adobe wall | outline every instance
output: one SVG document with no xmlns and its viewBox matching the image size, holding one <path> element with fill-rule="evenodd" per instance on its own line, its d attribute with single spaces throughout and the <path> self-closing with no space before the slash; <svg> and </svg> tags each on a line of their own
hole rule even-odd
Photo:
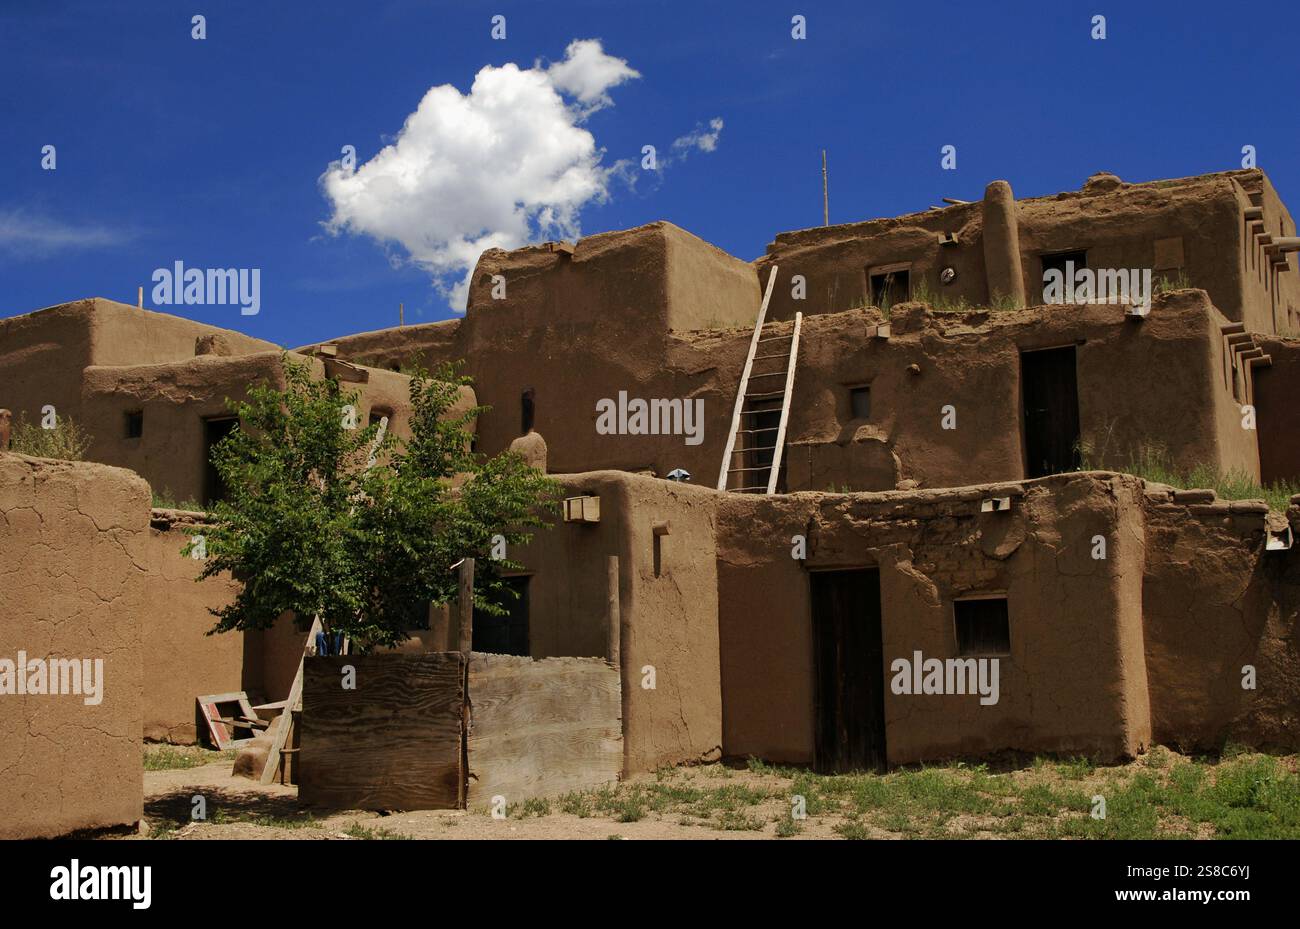
<svg viewBox="0 0 1300 929">
<path fill-rule="evenodd" d="M 537 245 L 507 253 L 492 249 L 481 255 L 471 286 L 466 320 L 398 328 L 336 339 L 340 357 L 389 366 L 415 358 L 425 365 L 463 359 L 479 401 L 492 408 L 478 420 L 478 451 L 499 454 L 521 433 L 521 394 L 529 387 L 535 391 L 536 428 L 548 441 L 552 473 L 579 473 L 598 468 L 652 470 L 662 475 L 680 466 L 693 474 L 711 470 L 714 484 L 744 353 L 725 382 L 716 377 L 718 362 L 688 348 L 696 327 L 734 327 L 747 341 L 762 297 L 752 267 L 670 224 L 660 223 L 581 239 L 571 257 Z M 679 438 L 665 443 L 659 436 L 598 435 L 595 429 L 597 401 L 616 398 L 621 390 L 633 398 L 706 398 L 704 445 L 688 446 Z M 492 300 L 492 276 L 500 273 L 506 280 L 506 300 Z"/>
<path fill-rule="evenodd" d="M 92 366 L 83 371 L 82 421 L 93 438 L 85 457 L 135 470 L 148 480 L 155 491 L 175 501 L 203 503 L 207 462 L 204 418 L 232 416 L 226 400 L 245 401 L 250 387 L 264 382 L 283 389 L 282 352 L 276 351 L 229 357 L 202 355 L 167 364 Z M 372 410 L 379 409 L 390 414 L 390 428 L 399 435 L 409 435 L 409 377 L 389 371 L 370 369 L 367 384 L 343 382 L 342 389 L 360 393 L 358 420 L 363 427 Z M 126 413 L 143 412 L 143 434 L 137 438 L 125 437 Z M 291 356 L 297 363 L 309 362 L 318 378 L 325 374 L 321 360 Z M 473 406 L 473 392 L 465 387 L 458 410 Z"/>
<path fill-rule="evenodd" d="M 6 773 L 0 780 L 0 838 L 55 836 L 83 829 L 129 825 L 143 818 L 141 616 L 148 594 L 143 579 L 147 562 L 149 489 L 139 477 L 123 470 L 86 463 L 58 462 L 0 452 L 0 657 L 15 662 L 23 650 L 29 661 L 52 658 L 102 660 L 102 702 L 87 706 L 84 695 L 0 693 L 0 769 Z"/>
<path fill-rule="evenodd" d="M 1140 483 L 1132 477 L 1079 472 L 1025 483 L 928 492 L 841 495 L 799 494 L 782 497 L 725 496 L 718 509 L 719 595 L 725 754 L 799 763 L 813 761 L 814 687 L 808 571 L 876 566 L 880 568 L 887 749 L 891 765 L 1011 749 L 1117 758 L 1132 755 L 1150 743 L 1150 723 L 1138 611 L 1143 546 L 1139 523 L 1132 518 Z M 1012 654 L 1001 661 L 999 703 L 983 707 L 976 696 L 896 695 L 889 689 L 889 663 L 919 650 L 928 658 L 956 657 L 952 599 L 985 592 L 1007 593 Z M 980 498 L 991 494 L 1014 495 L 1011 513 L 980 513 Z M 798 533 L 807 538 L 807 562 L 792 559 L 791 538 Z M 1107 559 L 1092 558 L 1095 535 L 1108 541 Z"/>
<path fill-rule="evenodd" d="M 1110 175 L 1095 175 L 1081 190 L 1016 201 L 1020 266 L 1028 306 L 1043 302 L 1042 255 L 1086 248 L 1089 268 L 1155 268 L 1153 278 L 1177 279 L 1181 267 L 1193 287 L 1203 288 L 1229 320 L 1245 319 L 1251 329 L 1272 332 L 1271 317 L 1253 296 L 1248 300 L 1241 264 L 1233 258 L 1242 249 L 1238 229 L 1242 222 L 1239 178 L 1260 172 L 1229 172 L 1221 174 L 1127 185 Z M 988 305 L 991 297 L 985 258 L 983 201 L 903 216 L 778 234 L 755 265 L 763 282 L 773 264 L 779 266 L 777 287 L 768 313 L 775 319 L 792 319 L 796 311 L 812 314 L 832 313 L 869 304 L 868 270 L 898 263 L 910 263 L 913 296 L 923 285 L 930 294 L 954 303 L 962 299 L 975 306 Z M 1180 239 L 1181 262 L 1171 260 L 1167 248 L 1157 254 L 1157 240 Z M 794 299 L 792 275 L 802 275 L 807 281 L 807 298 Z M 951 284 L 943 284 L 938 275 L 947 266 L 956 272 Z M 956 235 L 956 244 L 940 244 L 940 234 Z"/>
<path fill-rule="evenodd" d="M 1272 361 L 1269 367 L 1256 367 L 1253 374 L 1254 402 L 1256 406 L 1261 477 L 1268 484 L 1278 481 L 1300 482 L 1300 404 L 1295 401 L 1300 392 L 1300 338 L 1256 336 L 1254 341 Z"/>
<path fill-rule="evenodd" d="M 279 349 L 276 345 L 239 333 L 98 298 L 90 298 L 51 307 L 0 321 L 0 368 L 5 374 L 0 405 L 12 410 L 16 418 L 24 410 L 29 422 L 39 422 L 41 406 L 54 404 L 60 417 L 69 416 L 83 422 L 79 383 L 81 370 L 89 365 L 152 364 L 185 360 L 194 357 L 196 339 L 201 336 L 217 336 L 226 350 L 235 355 Z"/>
<path fill-rule="evenodd" d="M 1237 225 L 1239 268 L 1244 287 L 1245 317 L 1253 331 L 1291 335 L 1300 334 L 1300 279 L 1294 254 L 1288 254 L 1286 265 L 1272 262 L 1272 253 L 1264 248 L 1255 232 L 1262 232 L 1273 238 L 1296 236 L 1296 224 L 1271 182 L 1262 171 L 1247 171 L 1236 175 L 1237 197 L 1241 211 L 1254 206 L 1262 210 L 1261 226 L 1252 226 L 1243 216 Z"/>
<path fill-rule="evenodd" d="M 719 602 L 713 538 L 716 492 L 616 471 L 565 476 L 567 495 L 593 494 L 600 497 L 600 523 L 558 523 L 509 556 L 522 562 L 529 576 L 530 657 L 600 657 L 606 655 L 607 559 L 612 554 L 620 558 L 621 657 L 626 773 L 649 771 L 661 766 L 717 758 L 721 747 L 721 693 L 719 681 L 718 612 Z M 660 537 L 659 574 L 655 570 L 655 527 L 667 523 L 667 534 Z M 445 641 L 459 641 L 454 614 Z M 653 666 L 654 689 L 644 688 L 648 666 Z"/>
<path fill-rule="evenodd" d="M 1120 469 L 1144 443 L 1162 445 L 1180 463 L 1204 462 L 1258 473 L 1253 435 L 1240 428 L 1240 411 L 1221 379 L 1220 316 L 1200 291 L 1183 291 L 1159 297 L 1143 322 L 1126 321 L 1122 307 L 1113 305 L 1051 306 L 1004 312 L 936 313 L 916 303 L 895 307 L 888 340 L 869 337 L 880 317 L 870 310 L 805 318 L 788 433 L 788 486 L 792 489 L 885 490 L 911 479 L 926 487 L 960 486 L 986 481 L 1019 479 L 1025 475 L 1020 377 L 1021 351 L 1076 345 L 1081 438 L 1091 444 L 1094 465 Z M 870 384 L 871 419 L 852 419 L 849 386 Z M 942 407 L 956 408 L 956 429 L 943 429 Z"/>
<path fill-rule="evenodd" d="M 207 635 L 217 620 L 208 610 L 220 609 L 233 600 L 239 588 L 228 576 L 196 582 L 203 563 L 180 554 L 191 538 L 184 527 L 202 527 L 199 515 L 154 509 L 144 551 L 144 566 L 148 582 L 148 598 L 140 614 L 143 669 L 143 733 L 146 740 L 190 744 L 203 737 L 196 727 L 196 696 L 261 689 L 259 656 L 253 655 L 258 637 L 237 632 Z"/>
<path fill-rule="evenodd" d="M 1300 673 L 1300 549 L 1265 551 L 1266 520 L 1278 520 L 1262 501 L 1218 501 L 1211 492 L 1175 491 L 1154 486 L 1146 495 L 1145 515 L 1148 545 L 1142 600 L 1154 740 L 1187 751 L 1219 750 L 1229 740 L 1257 747 L 1293 751 L 1300 745 Z M 1255 668 L 1255 689 L 1243 687 L 1245 665 Z M 1300 527 L 1300 509 L 1293 505 L 1287 513 L 1294 531 Z"/>
</svg>

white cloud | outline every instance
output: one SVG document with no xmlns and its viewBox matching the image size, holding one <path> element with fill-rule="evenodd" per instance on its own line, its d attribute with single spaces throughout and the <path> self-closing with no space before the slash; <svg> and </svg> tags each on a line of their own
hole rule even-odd
<svg viewBox="0 0 1300 929">
<path fill-rule="evenodd" d="M 578 40 L 569 44 L 564 61 L 523 70 L 514 63 L 480 69 L 467 95 L 451 85 L 434 86 L 424 96 L 392 143 L 354 171 L 333 162 L 319 180 L 333 212 L 325 226 L 329 232 L 362 234 L 405 250 L 412 262 L 431 273 L 455 310 L 463 311 L 473 266 L 483 250 L 493 247 L 512 249 L 541 238 L 578 237 L 580 208 L 607 200 L 610 170 L 600 165 L 603 152 L 581 122 L 594 110 L 610 104 L 607 90 L 639 75 L 624 61 L 605 54 L 598 40 Z"/>
<path fill-rule="evenodd" d="M 704 130 L 698 123 L 694 131 L 678 138 L 672 143 L 672 152 L 684 159 L 693 149 L 708 153 L 713 152 L 716 148 L 724 123 L 721 117 L 715 117 L 709 121 L 709 131 Z"/>
<path fill-rule="evenodd" d="M 0 250 L 16 254 L 41 256 L 65 251 L 122 246 L 137 237 L 133 230 L 111 228 L 98 225 L 69 223 L 16 209 L 12 210 L 0 210 Z"/>
<path fill-rule="evenodd" d="M 626 61 L 605 54 L 598 39 L 573 40 L 567 48 L 564 60 L 551 65 L 546 71 L 556 89 L 573 96 L 590 112 L 613 103 L 606 92 L 611 88 L 632 79 L 639 78 L 640 74 L 628 66 Z"/>
</svg>

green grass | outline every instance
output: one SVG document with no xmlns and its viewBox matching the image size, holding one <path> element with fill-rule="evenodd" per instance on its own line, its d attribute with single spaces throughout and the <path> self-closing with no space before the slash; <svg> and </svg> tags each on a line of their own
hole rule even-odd
<svg viewBox="0 0 1300 929">
<path fill-rule="evenodd" d="M 358 822 L 353 821 L 343 832 L 353 838 L 368 840 L 410 840 L 411 836 L 395 832 L 382 827 L 367 827 Z"/>
<path fill-rule="evenodd" d="M 875 772 L 825 775 L 750 759 L 744 772 L 721 765 L 659 771 L 653 780 L 639 780 L 568 795 L 525 814 L 525 803 L 516 815 L 546 815 L 543 809 L 628 823 L 653 818 L 669 822 L 726 831 L 763 832 L 781 838 L 810 833 L 858 840 L 887 833 L 917 838 L 986 837 L 1030 838 L 1141 839 L 1211 836 L 1225 838 L 1300 838 L 1300 781 L 1296 757 L 1276 758 L 1229 745 L 1217 758 L 1187 758 L 1158 746 L 1137 762 L 1106 767 L 1084 757 L 1012 759 L 998 765 L 959 763 Z M 1105 818 L 1092 818 L 1094 795 L 1105 799 Z M 792 819 L 797 798 L 802 798 L 806 819 Z"/>
<path fill-rule="evenodd" d="M 1214 490 L 1221 500 L 1265 500 L 1272 510 L 1285 512 L 1289 505 L 1290 497 L 1300 493 L 1300 482 L 1278 481 L 1265 487 L 1249 475 L 1235 471 L 1224 472 L 1204 464 L 1182 467 L 1178 466 L 1162 448 L 1147 445 L 1129 456 L 1123 464 L 1116 466 L 1105 463 L 1087 443 L 1081 443 L 1084 470 L 1107 469 L 1123 471 L 1153 482 L 1166 484 L 1179 489 L 1206 488 Z"/>
<path fill-rule="evenodd" d="M 144 747 L 143 762 L 144 770 L 151 771 L 188 769 L 216 762 L 232 762 L 236 754 L 234 750 L 222 751 L 213 751 L 197 746 L 183 746 L 147 743 Z"/>
<path fill-rule="evenodd" d="M 83 459 L 85 452 L 93 438 L 70 417 L 58 418 L 53 429 L 45 429 L 38 423 L 28 423 L 24 411 L 12 423 L 10 446 L 12 452 L 35 457 L 78 461 Z"/>
<path fill-rule="evenodd" d="M 172 496 L 169 489 L 165 487 L 161 493 L 154 491 L 152 495 L 152 507 L 156 509 L 167 509 L 197 512 L 205 512 L 205 507 L 196 500 L 190 499 L 178 502 Z"/>
</svg>

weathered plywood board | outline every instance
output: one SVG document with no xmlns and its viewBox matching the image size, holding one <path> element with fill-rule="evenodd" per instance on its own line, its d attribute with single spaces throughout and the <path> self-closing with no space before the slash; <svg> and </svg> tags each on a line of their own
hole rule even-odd
<svg viewBox="0 0 1300 929">
<path fill-rule="evenodd" d="M 473 653 L 469 667 L 470 726 L 466 744 L 469 769 L 468 805 L 489 806 L 494 796 L 502 796 L 511 804 L 534 797 L 554 796 L 619 780 L 623 766 L 620 673 L 602 658 L 554 658 L 539 660 L 510 656 Z"/>
<path fill-rule="evenodd" d="M 413 810 L 458 808 L 463 800 L 462 733 L 464 658 L 456 651 L 415 655 L 394 655 L 311 657 L 305 659 L 299 762 L 299 788 L 302 801 L 332 808 Z M 343 689 L 343 667 L 355 667 L 355 690 Z"/>
</svg>

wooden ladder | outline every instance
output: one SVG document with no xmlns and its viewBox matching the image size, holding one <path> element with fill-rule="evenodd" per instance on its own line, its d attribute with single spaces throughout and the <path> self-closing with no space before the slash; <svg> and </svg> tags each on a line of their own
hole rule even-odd
<svg viewBox="0 0 1300 929">
<path fill-rule="evenodd" d="M 803 313 L 796 313 L 792 330 L 789 334 L 765 333 L 767 311 L 777 274 L 775 265 L 771 270 L 742 373 L 717 485 L 721 491 L 775 494 L 779 475 L 790 406 Z M 778 426 L 759 427 L 753 418 L 760 414 L 773 412 L 772 408 L 745 408 L 753 401 L 772 401 L 779 397 L 781 401 Z M 771 451 L 770 465 L 732 467 L 736 454 Z M 747 440 L 737 449 L 737 435 L 755 436 L 751 443 Z M 730 486 L 733 474 L 737 476 L 738 486 Z M 767 444 L 772 432 L 776 432 L 774 444 Z M 751 380 L 757 382 L 754 390 L 749 389 Z M 760 370 L 753 370 L 757 362 Z"/>
</svg>

